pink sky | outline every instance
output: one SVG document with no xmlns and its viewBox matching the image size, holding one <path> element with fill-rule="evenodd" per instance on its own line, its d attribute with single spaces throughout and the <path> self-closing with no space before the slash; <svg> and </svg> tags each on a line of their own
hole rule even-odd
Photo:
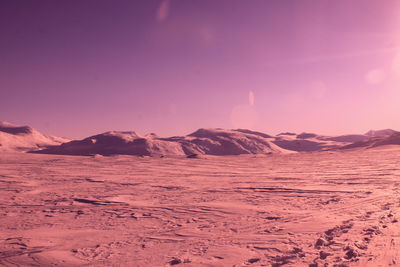
<svg viewBox="0 0 400 267">
<path fill-rule="evenodd" d="M 134 130 L 142 134 L 153 132 L 163 136 L 189 133 L 201 127 L 248 128 L 274 134 L 284 131 L 301 132 L 305 131 L 326 134 L 363 133 L 370 129 L 392 128 L 400 131 L 400 1 L 392 0 L 381 1 L 371 0 L 355 1 L 343 0 L 297 1 L 293 0 L 249 1 L 180 0 L 160 1 L 113 1 L 91 0 L 49 1 L 0 1 L 0 120 L 30 125 L 44 132 L 74 138 L 82 137 L 110 130 Z"/>
</svg>

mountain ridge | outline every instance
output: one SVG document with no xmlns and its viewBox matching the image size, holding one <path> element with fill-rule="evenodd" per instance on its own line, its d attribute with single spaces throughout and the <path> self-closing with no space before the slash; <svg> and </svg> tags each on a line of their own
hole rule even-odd
<svg viewBox="0 0 400 267">
<path fill-rule="evenodd" d="M 71 140 L 60 137 L 49 135 L 44 134 L 40 132 L 29 126 L 19 126 L 6 122 L 0 122 L 0 151 L 4 152 L 7 151 L 20 151 L 25 152 L 39 149 L 45 147 L 52 146 L 56 146 L 62 143 L 70 141 Z"/>
<path fill-rule="evenodd" d="M 327 136 L 304 132 L 299 134 L 287 132 L 275 136 L 261 132 L 245 129 L 202 128 L 183 136 L 161 137 L 153 133 L 145 135 L 140 135 L 133 131 L 110 131 L 94 135 L 78 140 L 68 140 L 63 138 L 46 135 L 41 133 L 29 126 L 18 126 L 10 123 L 0 122 L 0 151 L 17 151 L 48 154 L 79 155 L 115 155 L 158 156 L 175 155 L 179 156 L 202 155 L 225 155 L 290 153 L 359 148 L 371 148 L 388 144 L 400 144 L 400 132 L 391 129 L 371 130 L 364 134 L 353 134 L 334 136 Z"/>
</svg>

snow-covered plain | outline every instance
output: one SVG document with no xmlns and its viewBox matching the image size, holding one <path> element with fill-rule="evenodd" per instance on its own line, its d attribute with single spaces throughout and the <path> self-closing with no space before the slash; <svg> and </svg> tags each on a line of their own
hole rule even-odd
<svg viewBox="0 0 400 267">
<path fill-rule="evenodd" d="M 73 156 L 15 153 L 0 153 L 0 266 L 242 266 L 322 266 L 326 263 L 330 266 L 395 266 L 400 264 L 400 217 L 400 150 L 399 146 L 382 146 L 377 148 L 299 153 L 281 153 L 266 155 L 213 156 L 205 155 L 199 158 L 174 157 L 96 156 Z"/>
</svg>

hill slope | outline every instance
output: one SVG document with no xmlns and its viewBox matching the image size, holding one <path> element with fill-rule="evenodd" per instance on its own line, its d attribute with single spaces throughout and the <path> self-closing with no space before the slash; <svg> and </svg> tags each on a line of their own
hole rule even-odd
<svg viewBox="0 0 400 267">
<path fill-rule="evenodd" d="M 69 140 L 62 138 L 43 134 L 32 128 L 28 126 L 18 126 L 10 123 L 4 122 L 0 122 L 0 151 L 23 151 L 36 150 L 45 147 L 58 145 Z"/>
<path fill-rule="evenodd" d="M 371 148 L 389 145 L 400 145 L 400 132 L 396 132 L 390 135 L 386 135 L 375 137 L 373 137 L 363 141 L 352 143 L 341 148 L 343 149 L 364 148 Z"/>
<path fill-rule="evenodd" d="M 373 142 L 385 144 L 386 143 L 396 143 L 396 141 L 384 139 L 388 138 L 387 133 L 396 132 L 392 130 L 370 131 L 366 134 L 355 135 L 325 136 L 312 133 L 303 133 L 299 134 L 289 133 L 284 133 L 274 136 L 259 132 L 243 129 L 230 130 L 218 129 L 200 129 L 185 136 L 177 136 L 166 138 L 159 137 L 155 134 L 150 134 L 142 137 L 134 132 L 129 132 L 113 131 L 91 136 L 81 140 L 76 140 L 56 146 L 51 147 L 35 152 L 38 153 L 76 155 L 92 155 L 96 154 L 105 155 L 115 155 L 119 154 L 145 156 L 180 155 L 224 155 L 257 154 L 288 153 L 332 150 L 356 146 L 366 146 Z M 24 131 L 24 129 L 14 129 L 11 131 Z"/>
<path fill-rule="evenodd" d="M 181 147 L 178 143 L 159 140 L 152 135 L 144 137 L 138 135 L 134 132 L 124 132 L 112 131 L 93 136 L 80 140 L 76 140 L 53 147 L 48 148 L 40 151 L 36 151 L 37 153 L 54 154 L 79 155 L 92 155 L 96 154 L 105 155 L 112 155 L 119 154 L 143 156 L 147 155 L 151 156 L 156 155 L 185 155 Z"/>
<path fill-rule="evenodd" d="M 163 155 L 188 155 L 195 154 L 224 155 L 282 153 L 287 153 L 288 151 L 279 147 L 271 142 L 266 134 L 244 130 L 201 129 L 195 132 L 186 136 L 179 136 L 167 138 L 161 138 L 154 135 L 140 136 L 133 132 L 108 132 L 93 136 L 80 140 L 72 141 L 59 146 L 37 151 L 39 153 L 76 155 L 91 155 L 95 154 L 108 155 L 120 154 L 148 156 Z"/>
</svg>

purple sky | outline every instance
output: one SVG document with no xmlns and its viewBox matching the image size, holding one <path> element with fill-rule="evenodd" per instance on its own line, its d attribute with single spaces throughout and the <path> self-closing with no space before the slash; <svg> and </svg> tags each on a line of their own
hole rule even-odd
<svg viewBox="0 0 400 267">
<path fill-rule="evenodd" d="M 205 0 L 136 1 L 70 0 L 26 1 L 2 0 L 0 4 L 0 120 L 30 125 L 44 132 L 73 138 L 82 137 L 110 130 L 134 130 L 142 134 L 153 132 L 163 136 L 189 133 L 201 127 L 248 128 L 274 134 L 283 131 L 306 131 L 326 134 L 361 133 L 370 129 L 391 128 L 400 130 L 400 1 L 352 0 L 314 0 L 310 1 L 280 0 L 225 1 Z"/>
</svg>

